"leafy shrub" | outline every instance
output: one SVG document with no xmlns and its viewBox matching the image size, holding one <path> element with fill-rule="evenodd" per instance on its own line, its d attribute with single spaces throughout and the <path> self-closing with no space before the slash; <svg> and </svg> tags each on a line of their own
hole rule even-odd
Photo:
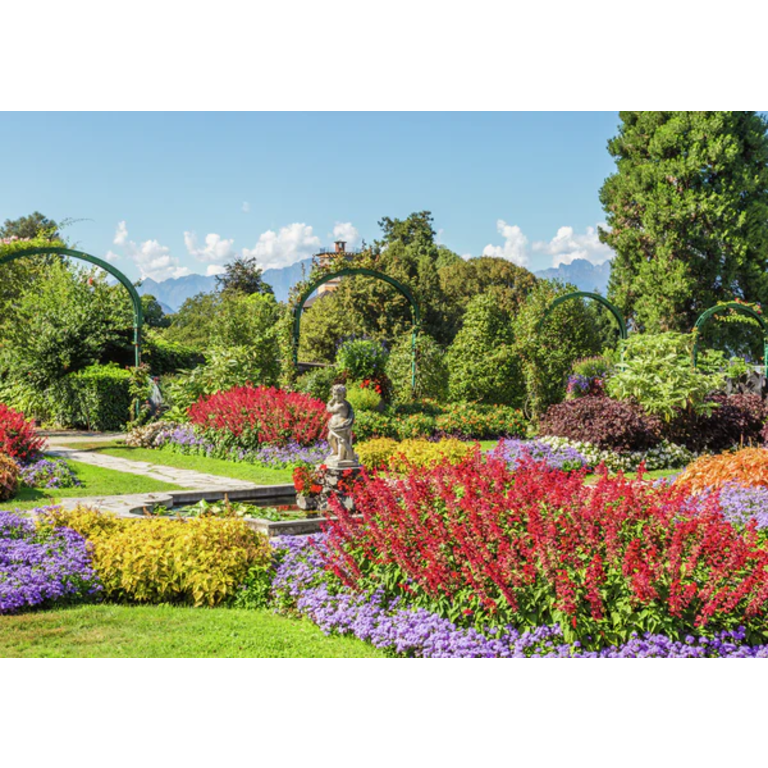
<svg viewBox="0 0 768 768">
<path fill-rule="evenodd" d="M 519 310 L 511 321 L 514 334 L 514 351 L 518 358 L 526 394 L 525 413 L 531 417 L 541 415 L 549 405 L 563 400 L 567 378 L 575 360 L 597 354 L 603 347 L 597 316 L 586 302 L 579 300 L 569 300 L 555 307 L 543 321 L 545 313 L 554 299 L 576 289 L 572 286 L 546 280 L 538 280 L 526 296 Z"/>
<path fill-rule="evenodd" d="M 18 490 L 20 475 L 20 470 L 18 464 L 11 458 L 4 454 L 0 453 L 0 501 L 5 501 L 11 499 L 17 494 Z"/>
<path fill-rule="evenodd" d="M 365 388 L 354 384 L 347 387 L 347 393 L 346 398 L 352 406 L 355 414 L 365 411 L 372 411 L 377 410 L 382 401 L 381 396 L 375 389 L 369 388 Z"/>
<path fill-rule="evenodd" d="M 131 380 L 131 371 L 121 368 L 114 363 L 104 365 L 96 364 L 66 377 L 53 387 L 52 415 L 56 422 L 64 426 L 100 431 L 117 431 L 123 428 L 132 417 L 131 410 L 132 399 L 130 390 Z"/>
<path fill-rule="evenodd" d="M 410 466 L 427 467 L 444 461 L 455 462 L 460 460 L 475 448 L 474 444 L 452 439 L 446 439 L 436 442 L 424 439 L 409 439 L 399 442 L 389 438 L 379 438 L 373 440 L 357 444 L 355 448 L 362 464 L 370 469 L 390 469 L 398 472 L 407 471 Z"/>
<path fill-rule="evenodd" d="M 337 370 L 333 367 L 317 367 L 301 375 L 297 380 L 295 385 L 295 389 L 300 392 L 307 394 L 314 398 L 327 402 L 330 398 L 330 394 L 332 385 L 341 381 Z"/>
<path fill-rule="evenodd" d="M 396 404 L 392 410 L 392 413 L 397 416 L 408 415 L 419 413 L 426 414 L 430 416 L 438 416 L 444 413 L 448 410 L 449 406 L 444 406 L 434 399 L 424 398 L 425 399 L 416 400 Z"/>
<path fill-rule="evenodd" d="M 44 449 L 46 441 L 43 437 L 37 436 L 33 422 L 25 418 L 24 414 L 0 403 L 0 453 L 4 454 L 19 461 L 27 461 L 37 456 Z"/>
<path fill-rule="evenodd" d="M 417 335 L 416 342 L 416 368 L 415 387 L 412 387 L 412 338 L 410 332 L 399 338 L 391 351 L 386 367 L 386 374 L 391 382 L 394 402 L 407 404 L 413 400 L 434 399 L 440 401 L 446 400 L 448 395 L 448 370 L 445 359 L 445 352 L 433 338 L 424 332 Z"/>
<path fill-rule="evenodd" d="M 420 439 L 411 439 L 400 442 L 386 464 L 390 470 L 397 472 L 407 472 L 414 468 L 430 468 L 443 463 L 457 463 L 470 453 L 476 449 L 476 445 L 450 438 L 436 442 Z"/>
<path fill-rule="evenodd" d="M 177 602 L 211 606 L 234 600 L 252 568 L 269 563 L 271 554 L 267 539 L 253 530 L 241 519 L 206 517 L 172 520 L 156 517 L 139 520 L 122 519 L 92 510 L 78 508 L 72 511 L 53 509 L 44 519 L 43 524 L 54 529 L 64 526 L 78 531 L 92 542 L 94 567 L 104 586 L 104 595 L 110 599 L 144 602 Z"/>
<path fill-rule="evenodd" d="M 402 417 L 398 417 L 391 419 L 392 430 L 396 439 L 403 440 L 426 437 L 433 435 L 436 428 L 436 420 L 427 414 L 417 413 Z"/>
<path fill-rule="evenodd" d="M 235 388 L 200 399 L 189 410 L 189 420 L 200 429 L 203 436 L 221 448 L 254 449 L 263 444 L 285 445 L 291 442 L 306 446 L 316 443 L 323 435 L 326 425 L 325 403 L 303 394 L 273 388 L 244 386 Z"/>
<path fill-rule="evenodd" d="M 9 512 L 0 511 L 0 614 L 11 613 L 30 607 L 44 607 L 54 604 L 82 602 L 93 598 L 101 589 L 91 564 L 91 560 L 85 540 L 80 534 L 66 528 L 53 531 L 49 529 L 37 530 L 33 521 Z"/>
<path fill-rule="evenodd" d="M 721 394 L 713 394 L 706 397 L 706 401 L 718 406 L 708 414 L 698 414 L 687 411 L 680 412 L 670 423 L 663 425 L 664 434 L 669 440 L 683 445 L 696 452 L 710 451 L 717 452 L 740 445 L 760 442 L 762 429 L 768 415 L 768 408 L 760 396 L 755 394 L 740 394 L 728 396 Z"/>
<path fill-rule="evenodd" d="M 375 411 L 364 411 L 355 414 L 355 421 L 353 427 L 353 434 L 356 441 L 362 441 L 371 440 L 375 438 L 389 438 L 396 439 L 397 433 L 394 426 L 396 418 L 392 415 Z"/>
<path fill-rule="evenodd" d="M 372 470 L 386 467 L 390 458 L 396 450 L 399 444 L 396 440 L 386 437 L 381 437 L 357 443 L 353 446 L 356 452 L 362 465 Z"/>
<path fill-rule="evenodd" d="M 399 598 L 408 606 L 427 609 L 463 625 L 528 628 L 559 624 L 567 643 L 577 640 L 588 647 L 628 641 L 633 632 L 662 633 L 675 640 L 696 630 L 706 633 L 746 626 L 752 637 L 765 635 L 764 615 L 768 607 L 768 553 L 755 529 L 739 530 L 724 518 L 716 498 L 692 500 L 682 488 L 604 476 L 594 485 L 584 485 L 584 471 L 566 473 L 531 462 L 510 471 L 505 460 L 473 454 L 458 464 L 414 470 L 407 478 L 373 477 L 356 487 L 356 518 L 333 499 L 330 504 L 337 519 L 329 522 L 327 567 L 348 586 L 363 592 L 378 590 L 381 601 Z"/>
<path fill-rule="evenodd" d="M 514 338 L 509 313 L 502 308 L 492 294 L 480 294 L 469 302 L 462 327 L 446 354 L 448 373 L 449 399 L 455 402 L 478 402 L 521 406 L 525 398 L 525 389 L 519 365 L 519 358 L 513 347 Z"/>
<path fill-rule="evenodd" d="M 212 348 L 208 353 L 206 363 L 188 371 L 182 371 L 176 376 L 168 380 L 165 392 L 173 409 L 172 418 L 182 417 L 190 407 L 202 397 L 238 387 L 263 384 L 270 385 L 276 383 L 277 370 L 271 356 L 266 359 L 258 348 L 244 345 Z"/>
<path fill-rule="evenodd" d="M 169 341 L 160 334 L 149 329 L 145 334 L 142 359 L 149 364 L 151 375 L 158 376 L 175 373 L 179 371 L 192 369 L 205 362 L 205 357 L 197 348 L 186 345 L 176 341 Z"/>
<path fill-rule="evenodd" d="M 575 361 L 572 370 L 572 374 L 568 379 L 566 390 L 566 397 L 570 399 L 586 396 L 601 396 L 605 394 L 605 382 L 611 370 L 611 364 L 607 358 L 599 356 Z"/>
<path fill-rule="evenodd" d="M 378 379 L 384 375 L 388 353 L 381 343 L 372 340 L 357 339 L 346 342 L 341 345 L 336 356 L 336 369 L 350 381 L 359 381 L 365 379 Z"/>
<path fill-rule="evenodd" d="M 692 357 L 693 335 L 674 332 L 657 334 L 635 334 L 622 342 L 623 363 L 607 383 L 607 391 L 611 396 L 621 400 L 635 400 L 649 413 L 658 415 L 668 422 L 684 411 L 696 414 L 710 414 L 714 408 L 711 401 L 706 401 L 706 396 L 723 385 L 726 376 L 721 373 L 707 373 L 693 368 Z"/>
<path fill-rule="evenodd" d="M 20 477 L 21 482 L 28 487 L 34 488 L 59 489 L 77 487 L 82 485 L 73 471 L 64 459 L 51 459 L 43 458 L 36 461 L 28 463 L 22 466 Z"/>
<path fill-rule="evenodd" d="M 735 452 L 702 456 L 688 466 L 676 480 L 676 484 L 690 488 L 693 493 L 699 493 L 708 489 L 721 487 L 728 483 L 735 483 L 747 487 L 761 486 L 768 487 L 768 450 L 761 448 L 745 448 Z"/>
<path fill-rule="evenodd" d="M 593 356 L 591 357 L 583 358 L 575 361 L 572 366 L 572 374 L 579 375 L 593 379 L 597 378 L 605 380 L 613 370 L 613 364 L 606 356 Z"/>
<path fill-rule="evenodd" d="M 600 448 L 624 451 L 641 450 L 656 446 L 661 440 L 661 424 L 659 419 L 645 413 L 641 407 L 633 403 L 617 401 L 607 397 L 594 397 L 588 396 L 550 406 L 540 420 L 540 434 L 566 437 L 573 440 L 591 443 Z"/>
<path fill-rule="evenodd" d="M 521 410 L 506 406 L 486 406 L 475 404 L 452 404 L 447 406 L 444 413 L 436 417 L 436 430 L 442 434 L 469 439 L 489 439 L 504 436 L 525 436 L 527 429 L 527 422 Z"/>
</svg>

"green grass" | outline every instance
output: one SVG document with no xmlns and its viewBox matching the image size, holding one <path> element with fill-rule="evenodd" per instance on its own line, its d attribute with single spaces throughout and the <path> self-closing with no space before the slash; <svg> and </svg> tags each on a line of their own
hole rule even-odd
<svg viewBox="0 0 768 768">
<path fill-rule="evenodd" d="M 17 657 L 136 657 L 147 658 L 170 657 L 197 658 L 208 657 L 275 658 L 384 657 L 381 651 L 355 638 L 326 636 L 307 619 L 296 619 L 279 616 L 268 610 L 246 610 L 165 606 L 133 606 L 102 604 L 28 613 L 14 616 L 0 616 L 0 658 Z"/>
<path fill-rule="evenodd" d="M 179 490 L 180 486 L 148 478 L 142 475 L 135 475 L 98 467 L 67 459 L 67 464 L 71 467 L 83 485 L 79 487 L 64 489 L 44 489 L 22 488 L 13 499 L 0 503 L 0 510 L 29 509 L 40 506 L 50 505 L 63 498 L 145 493 L 169 490 Z"/>
<path fill-rule="evenodd" d="M 248 481 L 261 485 L 285 484 L 292 482 L 292 469 L 272 469 L 242 462 L 237 462 L 194 455 L 185 455 L 162 449 L 151 449 L 113 446 L 104 448 L 100 447 L 91 450 L 90 452 L 113 456 L 125 459 L 148 462 L 159 465 L 191 470 Z"/>
</svg>

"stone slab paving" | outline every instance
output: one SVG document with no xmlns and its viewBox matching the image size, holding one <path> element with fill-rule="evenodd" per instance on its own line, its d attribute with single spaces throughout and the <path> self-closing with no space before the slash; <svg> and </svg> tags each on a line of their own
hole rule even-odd
<svg viewBox="0 0 768 768">
<path fill-rule="evenodd" d="M 144 508 L 150 510 L 156 506 L 171 507 L 175 505 L 194 503 L 202 499 L 213 501 L 223 499 L 226 495 L 230 500 L 247 499 L 252 500 L 262 498 L 267 503 L 290 503 L 295 497 L 295 491 L 292 484 L 268 486 L 258 485 L 249 481 L 139 461 L 79 450 L 66 444 L 70 440 L 82 440 L 86 435 L 81 434 L 63 439 L 58 436 L 50 436 L 47 454 L 125 473 L 139 475 L 179 486 L 182 490 L 95 497 L 66 498 L 61 501 L 62 506 L 69 508 L 79 505 L 94 507 L 104 511 L 111 511 L 122 515 L 141 514 Z M 118 435 L 100 436 L 104 442 L 115 439 Z M 89 441 L 95 438 L 88 436 Z"/>
</svg>

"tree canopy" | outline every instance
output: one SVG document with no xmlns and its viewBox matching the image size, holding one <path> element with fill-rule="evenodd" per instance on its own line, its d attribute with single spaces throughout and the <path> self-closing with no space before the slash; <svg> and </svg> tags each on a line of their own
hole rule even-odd
<svg viewBox="0 0 768 768">
<path fill-rule="evenodd" d="M 617 171 L 606 180 L 599 194 L 610 229 L 600 230 L 600 240 L 615 250 L 608 295 L 637 329 L 651 332 L 690 331 L 698 315 L 718 302 L 737 298 L 751 303 L 768 300 L 768 139 L 765 120 L 754 112 L 647 111 L 622 113 L 618 135 L 608 142 L 608 151 L 616 159 Z"/>
</svg>

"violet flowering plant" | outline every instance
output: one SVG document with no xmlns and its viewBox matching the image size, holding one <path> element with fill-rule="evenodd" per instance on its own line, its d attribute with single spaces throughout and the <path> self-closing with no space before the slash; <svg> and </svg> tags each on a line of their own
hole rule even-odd
<svg viewBox="0 0 768 768">
<path fill-rule="evenodd" d="M 54 530 L 37 528 L 33 520 L 14 513 L 0 511 L 0 614 L 13 613 L 24 609 L 92 600 L 101 592 L 102 587 L 92 566 L 90 551 L 83 536 L 68 528 Z M 32 513 L 45 513 L 53 508 L 39 508 Z"/>
<path fill-rule="evenodd" d="M 44 458 L 37 461 L 21 464 L 20 480 L 27 486 L 31 488 L 62 489 L 82 486 L 81 482 L 65 460 Z"/>
<path fill-rule="evenodd" d="M 516 469 L 527 457 L 537 462 L 545 462 L 548 467 L 566 471 L 579 469 L 587 465 L 587 460 L 583 454 L 573 447 L 568 445 L 557 446 L 535 440 L 506 439 L 499 442 L 489 453 L 505 460 L 511 469 Z"/>
<path fill-rule="evenodd" d="M 558 626 L 540 626 L 521 631 L 510 625 L 480 629 L 473 627 L 459 627 L 449 620 L 425 609 L 407 606 L 400 597 L 387 601 L 380 589 L 367 593 L 353 591 L 341 585 L 325 567 L 326 553 L 325 536 L 319 535 L 306 537 L 282 537 L 272 540 L 276 551 L 276 573 L 272 583 L 273 605 L 284 611 L 292 611 L 307 616 L 326 634 L 350 634 L 394 655 L 437 658 L 483 657 L 504 658 L 699 658 L 768 657 L 768 646 L 745 644 L 746 633 L 743 628 L 719 632 L 713 636 L 689 635 L 677 641 L 655 633 L 635 634 L 624 643 L 586 651 L 579 642 L 566 643 Z"/>
</svg>

